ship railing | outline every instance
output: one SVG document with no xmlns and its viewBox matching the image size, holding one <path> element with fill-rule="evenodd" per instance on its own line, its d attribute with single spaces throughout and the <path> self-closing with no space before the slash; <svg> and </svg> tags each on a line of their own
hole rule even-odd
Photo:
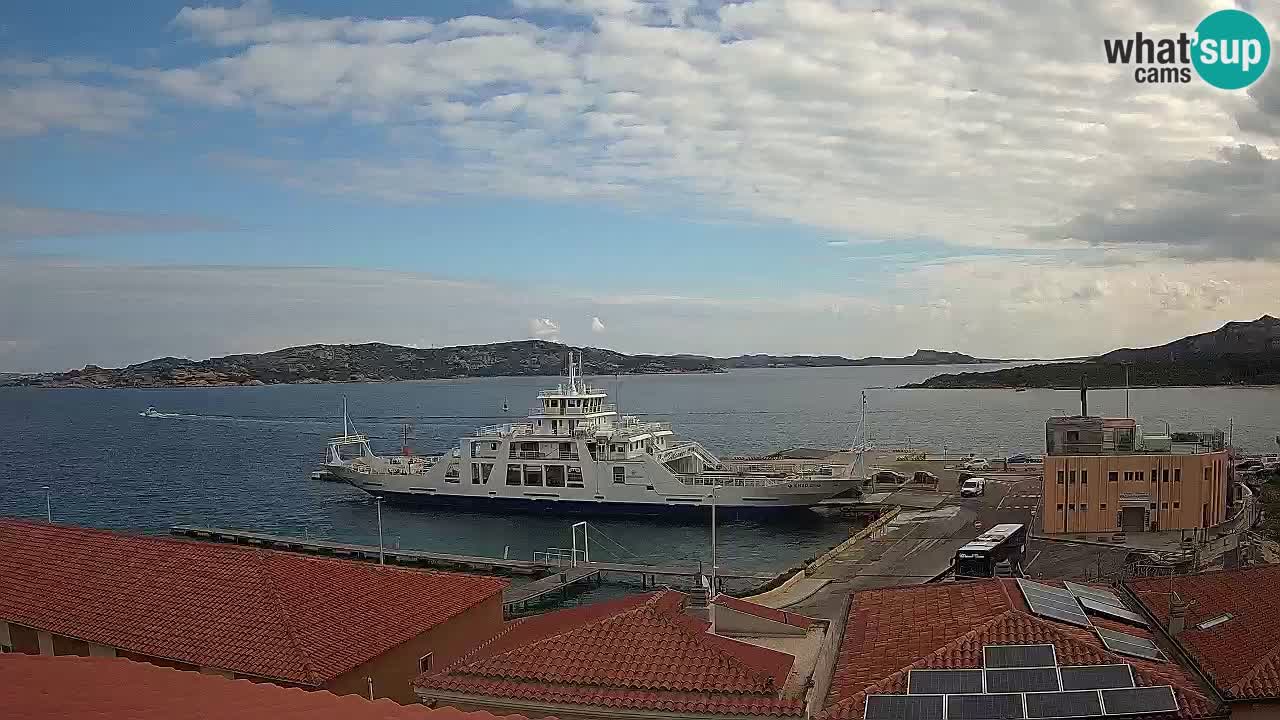
<svg viewBox="0 0 1280 720">
<path fill-rule="evenodd" d="M 564 416 L 575 417 L 607 412 L 616 412 L 617 408 L 616 404 L 610 403 L 604 403 L 599 408 L 594 410 L 583 407 L 557 407 L 535 406 L 529 409 L 529 415 L 540 415 L 560 417 Z"/>
<path fill-rule="evenodd" d="M 506 423 L 492 425 L 482 426 L 475 431 L 475 436 L 501 436 L 522 435 L 531 434 L 533 430 L 532 426 L 527 423 Z"/>
<path fill-rule="evenodd" d="M 712 475 L 676 475 L 682 484 L 692 486 L 712 487 L 716 486 L 723 487 L 770 487 L 787 483 L 788 479 L 755 478 L 735 477 L 720 477 Z"/>
<path fill-rule="evenodd" d="M 598 387 L 585 386 L 576 392 L 571 392 L 571 390 L 562 384 L 553 389 L 544 390 L 539 392 L 537 397 L 542 398 L 548 398 L 566 396 L 581 397 L 587 395 L 607 395 L 606 391 Z"/>
<path fill-rule="evenodd" d="M 624 416 L 622 423 L 615 423 L 614 430 L 622 436 L 665 431 L 671 431 L 671 422 L 647 421 L 641 421 L 633 416 Z"/>
</svg>

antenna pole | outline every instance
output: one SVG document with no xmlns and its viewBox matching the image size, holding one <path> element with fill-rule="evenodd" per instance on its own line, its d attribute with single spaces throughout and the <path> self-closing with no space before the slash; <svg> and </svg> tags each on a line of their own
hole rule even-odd
<svg viewBox="0 0 1280 720">
<path fill-rule="evenodd" d="M 349 435 L 348 426 L 347 403 L 347 399 L 345 395 L 343 397 L 343 422 L 344 426 L 343 437 Z"/>
<path fill-rule="evenodd" d="M 1129 390 L 1130 386 L 1129 375 L 1129 365 L 1127 362 L 1124 366 L 1125 374 L 1125 417 L 1130 418 L 1129 409 Z"/>
</svg>

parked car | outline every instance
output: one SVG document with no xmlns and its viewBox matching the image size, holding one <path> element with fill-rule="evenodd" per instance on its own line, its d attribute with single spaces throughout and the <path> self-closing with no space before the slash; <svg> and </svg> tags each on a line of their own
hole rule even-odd
<svg viewBox="0 0 1280 720">
<path fill-rule="evenodd" d="M 960 497 L 973 497 L 985 494 L 985 489 L 986 479 L 981 477 L 972 477 L 963 481 L 960 488 Z"/>
<path fill-rule="evenodd" d="M 1235 468 L 1238 470 L 1245 470 L 1263 467 L 1262 461 L 1258 459 L 1246 459 L 1236 464 Z"/>
<path fill-rule="evenodd" d="M 873 481 L 877 483 L 883 483 L 902 484 L 908 482 L 909 477 L 901 473 L 889 470 L 882 470 L 873 475 Z"/>
<path fill-rule="evenodd" d="M 935 485 L 939 482 L 939 478 L 931 472 L 921 470 L 914 473 L 913 479 L 913 483 L 918 484 L 931 484 Z"/>
<path fill-rule="evenodd" d="M 1040 463 L 1043 461 L 1040 457 L 1022 453 L 1021 453 L 1010 456 L 1006 459 L 1007 464 L 1031 464 Z"/>
<path fill-rule="evenodd" d="M 961 468 L 967 470 L 985 470 L 990 469 L 990 464 L 986 459 L 978 458 L 972 458 L 961 465 Z"/>
</svg>

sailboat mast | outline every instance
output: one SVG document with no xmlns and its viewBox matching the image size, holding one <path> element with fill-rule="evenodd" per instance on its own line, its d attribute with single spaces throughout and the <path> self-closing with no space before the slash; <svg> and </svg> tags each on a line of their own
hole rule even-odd
<svg viewBox="0 0 1280 720">
<path fill-rule="evenodd" d="M 345 395 L 343 397 L 343 422 L 344 426 L 343 435 L 345 437 L 349 435 L 348 426 L 347 403 L 347 399 Z"/>
</svg>

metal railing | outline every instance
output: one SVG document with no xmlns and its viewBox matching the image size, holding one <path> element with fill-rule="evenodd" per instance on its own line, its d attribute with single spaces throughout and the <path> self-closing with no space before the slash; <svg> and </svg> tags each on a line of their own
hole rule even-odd
<svg viewBox="0 0 1280 720">
<path fill-rule="evenodd" d="M 585 559 L 585 550 L 566 548 L 549 548 L 545 551 L 534 551 L 533 556 L 533 562 L 540 562 L 558 567 L 572 566 L 576 568 L 579 558 Z"/>
</svg>

